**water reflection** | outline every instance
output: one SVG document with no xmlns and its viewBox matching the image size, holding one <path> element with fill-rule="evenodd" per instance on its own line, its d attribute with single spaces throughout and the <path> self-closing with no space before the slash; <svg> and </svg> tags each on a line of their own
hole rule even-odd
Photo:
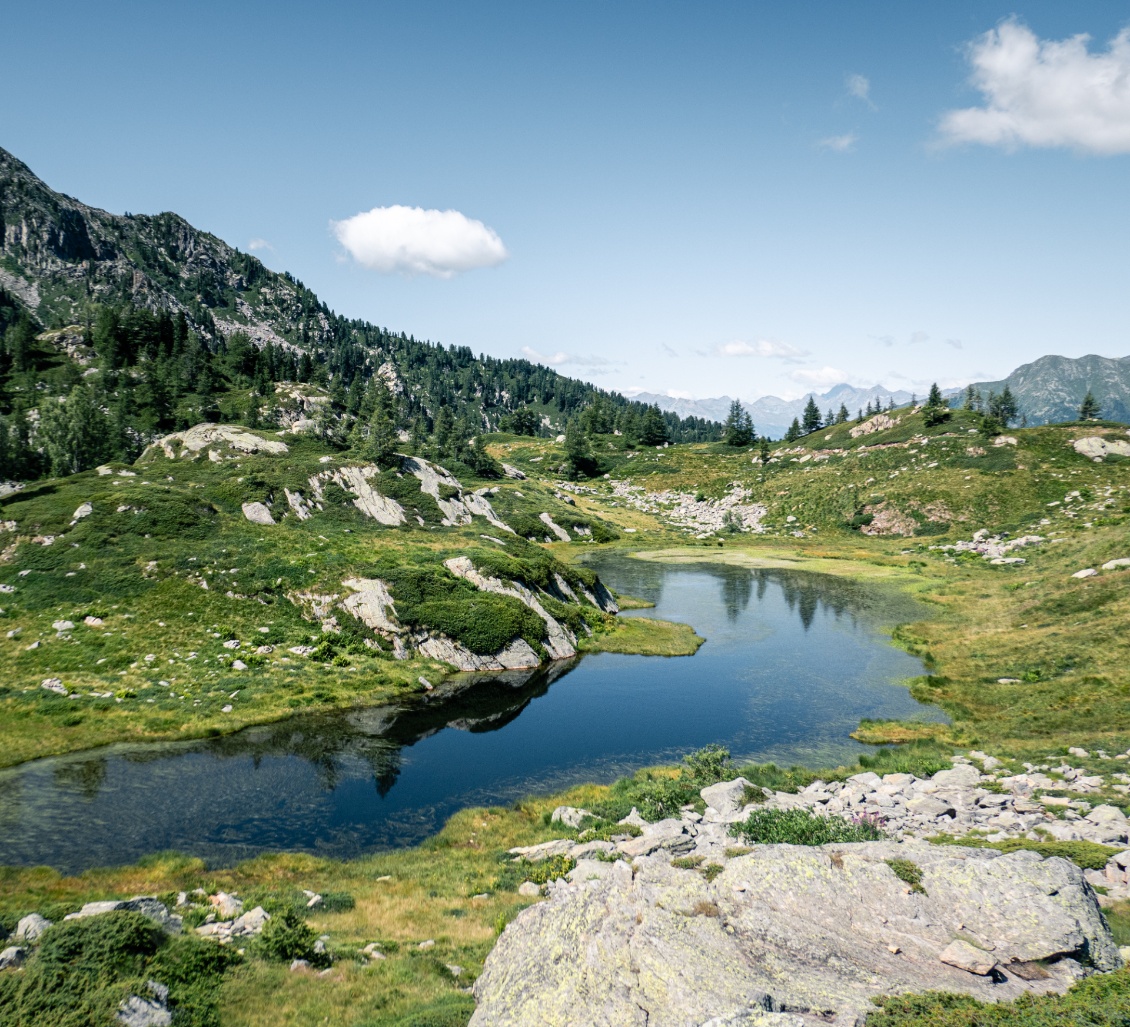
<svg viewBox="0 0 1130 1027">
<path fill-rule="evenodd" d="M 917 705 L 896 681 L 923 672 L 918 661 L 888 644 L 879 627 L 922 616 L 922 610 L 900 594 L 827 576 L 720 566 L 675 566 L 604 556 L 593 565 L 614 588 L 658 604 L 640 615 L 687 621 L 709 640 L 694 657 L 668 659 L 599 654 L 529 672 L 452 676 L 430 693 L 378 708 L 307 716 L 198 742 L 114 747 L 0 771 L 0 863 L 46 863 L 68 870 L 134 860 L 148 852 L 177 848 L 221 864 L 278 849 L 299 849 L 339 857 L 421 841 L 460 807 L 506 803 L 531 792 L 554 790 L 582 780 L 606 781 L 645 765 L 671 761 L 709 742 L 722 742 L 740 757 L 822 765 L 850 759 L 864 748 L 846 737 L 862 717 L 938 717 L 937 712 Z"/>
</svg>

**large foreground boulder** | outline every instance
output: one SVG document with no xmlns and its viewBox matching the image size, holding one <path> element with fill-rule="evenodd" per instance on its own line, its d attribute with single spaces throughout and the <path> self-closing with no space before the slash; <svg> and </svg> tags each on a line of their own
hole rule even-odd
<svg viewBox="0 0 1130 1027">
<path fill-rule="evenodd" d="M 699 871 L 672 867 L 669 855 L 659 854 L 613 865 L 609 873 L 552 884 L 548 901 L 530 907 L 506 928 L 474 987 L 478 1005 L 471 1027 L 586 1025 L 590 1027 L 696 1027 L 708 1023 L 774 1022 L 764 1013 L 787 1013 L 791 1022 L 862 1024 L 874 996 L 932 990 L 967 993 L 983 1000 L 1007 1000 L 1026 992 L 1062 991 L 1088 972 L 1112 970 L 1122 963 L 1093 893 L 1076 866 L 1060 858 L 913 843 L 878 842 L 811 847 L 768 845 L 731 860 L 712 882 Z"/>
</svg>

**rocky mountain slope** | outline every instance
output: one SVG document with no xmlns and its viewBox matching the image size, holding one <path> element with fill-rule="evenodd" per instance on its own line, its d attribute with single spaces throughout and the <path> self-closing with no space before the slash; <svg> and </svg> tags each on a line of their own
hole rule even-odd
<svg viewBox="0 0 1130 1027">
<path fill-rule="evenodd" d="M 566 417 L 599 396 L 614 409 L 643 412 L 644 406 L 527 361 L 476 357 L 469 349 L 425 343 L 403 333 L 337 315 L 291 274 L 273 272 L 255 258 L 196 228 L 175 213 L 115 215 L 98 209 L 51 189 L 13 155 L 0 148 L 0 333 L 22 310 L 41 328 L 60 330 L 73 325 L 78 339 L 97 315 L 97 305 L 182 316 L 213 352 L 238 335 L 256 348 L 272 347 L 296 359 L 304 353 L 342 395 L 378 375 L 395 384 L 411 418 L 422 412 L 430 421 L 445 405 L 457 420 L 468 417 L 476 427 L 493 428 L 506 413 L 529 406 L 556 433 Z M 674 438 L 712 437 L 713 427 L 683 423 L 673 414 L 667 421 Z"/>
<path fill-rule="evenodd" d="M 1076 420 L 1083 398 L 1089 390 L 1101 406 L 1101 416 L 1105 419 L 1125 423 L 1130 422 L 1130 357 L 1112 358 L 1091 355 L 1075 358 L 1049 355 L 1017 368 L 1005 379 L 994 382 L 975 383 L 973 388 L 986 397 L 991 390 L 999 394 L 1006 385 L 1016 398 L 1020 413 L 1033 425 Z"/>
</svg>

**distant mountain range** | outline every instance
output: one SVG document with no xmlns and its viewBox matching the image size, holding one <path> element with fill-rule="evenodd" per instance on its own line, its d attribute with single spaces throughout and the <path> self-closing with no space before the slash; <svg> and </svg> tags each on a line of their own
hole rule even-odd
<svg viewBox="0 0 1130 1027">
<path fill-rule="evenodd" d="M 1130 357 L 1110 358 L 1094 355 L 1072 358 L 1049 355 L 1017 368 L 1007 378 L 997 381 L 973 383 L 975 389 L 984 399 L 992 392 L 1000 393 L 1007 385 L 1016 398 L 1020 414 L 1030 426 L 1074 420 L 1088 389 L 1100 404 L 1102 418 L 1130 424 Z M 842 402 L 852 417 L 869 404 L 881 403 L 884 407 L 893 399 L 896 406 L 907 404 L 914 397 L 908 391 L 879 388 L 860 389 L 840 383 L 824 393 L 811 393 L 824 415 L 830 409 L 837 413 Z M 750 414 L 759 433 L 778 439 L 784 434 L 794 417 L 801 417 L 809 395 L 793 400 L 784 400 L 772 395 L 741 403 Z M 733 401 L 729 396 L 693 400 L 670 397 L 652 393 L 639 393 L 634 399 L 677 413 L 682 417 L 694 416 L 723 422 Z M 965 389 L 951 389 L 943 394 L 952 399 L 960 398 Z"/>
<path fill-rule="evenodd" d="M 847 408 L 852 418 L 869 404 L 881 403 L 885 408 L 892 399 L 896 406 L 910 402 L 912 394 L 903 390 L 889 390 L 879 387 L 863 389 L 840 383 L 824 393 L 812 393 L 823 415 L 830 409 L 837 413 L 841 404 Z M 808 400 L 806 395 L 798 399 L 786 400 L 773 396 L 767 396 L 751 401 L 742 400 L 743 407 L 751 414 L 757 433 L 778 439 L 784 434 L 795 417 L 801 417 Z M 734 399 L 727 396 L 697 400 L 679 399 L 651 393 L 641 393 L 632 397 L 641 402 L 658 405 L 663 410 L 677 413 L 682 417 L 693 416 L 721 421 L 725 420 Z"/>
</svg>

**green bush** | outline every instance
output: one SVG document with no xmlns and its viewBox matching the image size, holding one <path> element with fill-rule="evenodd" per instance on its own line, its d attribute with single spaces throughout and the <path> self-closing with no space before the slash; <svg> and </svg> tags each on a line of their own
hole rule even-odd
<svg viewBox="0 0 1130 1027">
<path fill-rule="evenodd" d="M 922 871 L 918 865 L 909 860 L 903 859 L 889 859 L 885 861 L 897 878 L 910 886 L 912 892 L 926 894 L 925 888 L 921 885 Z"/>
<path fill-rule="evenodd" d="M 731 834 L 751 843 L 808 845 L 813 846 L 828 844 L 879 840 L 885 837 L 875 824 L 867 820 L 851 823 L 836 817 L 819 816 L 802 809 L 778 810 L 753 810 L 745 821 L 731 825 Z"/>
<path fill-rule="evenodd" d="M 1026 994 L 1009 1003 L 983 1003 L 967 996 L 933 992 L 912 996 L 886 997 L 874 1000 L 880 1008 L 868 1016 L 865 1027 L 1125 1027 L 1130 1021 L 1130 970 L 1119 970 L 1109 974 L 1097 974 L 1078 983 L 1065 994 Z"/>
<path fill-rule="evenodd" d="M 326 912 L 332 913 L 349 911 L 355 908 L 356 903 L 354 898 L 351 894 L 344 892 L 331 892 L 323 893 L 322 900 L 322 909 Z"/>
<path fill-rule="evenodd" d="M 296 959 L 303 959 L 314 965 L 325 963 L 325 958 L 315 953 L 314 948 L 317 937 L 301 916 L 291 909 L 284 909 L 271 917 L 265 924 L 261 933 L 252 946 L 254 953 L 265 959 L 290 963 Z"/>
<path fill-rule="evenodd" d="M 47 931 L 20 974 L 0 973 L 0 1027 L 85 1027 L 117 1023 L 114 1017 L 120 1002 L 130 994 L 145 994 L 145 982 L 152 979 L 169 986 L 169 1004 L 178 1024 L 187 1027 L 220 1027 L 214 994 L 224 972 L 239 959 L 237 953 L 193 937 L 168 937 L 157 924 L 138 913 L 120 911 L 58 924 Z"/>
<path fill-rule="evenodd" d="M 961 846 L 991 848 L 1007 853 L 1020 850 L 1036 852 L 1045 858 L 1058 857 L 1066 859 L 1083 869 L 1101 870 L 1121 849 L 1084 841 L 1035 841 L 1025 838 L 1013 838 L 992 842 L 973 836 L 956 836 L 944 835 L 928 839 L 935 844 L 952 844 Z"/>
<path fill-rule="evenodd" d="M 541 886 L 552 880 L 565 877 L 576 865 L 575 861 L 566 856 L 553 856 L 544 860 L 530 861 L 523 859 L 517 861 L 509 860 L 504 864 L 501 874 L 495 879 L 494 888 L 500 891 L 514 891 L 523 881 L 530 881 Z"/>
<path fill-rule="evenodd" d="M 713 783 L 725 780 L 733 771 L 730 751 L 722 745 L 712 743 L 684 757 L 684 762 L 692 774 L 697 779 Z"/>
</svg>

